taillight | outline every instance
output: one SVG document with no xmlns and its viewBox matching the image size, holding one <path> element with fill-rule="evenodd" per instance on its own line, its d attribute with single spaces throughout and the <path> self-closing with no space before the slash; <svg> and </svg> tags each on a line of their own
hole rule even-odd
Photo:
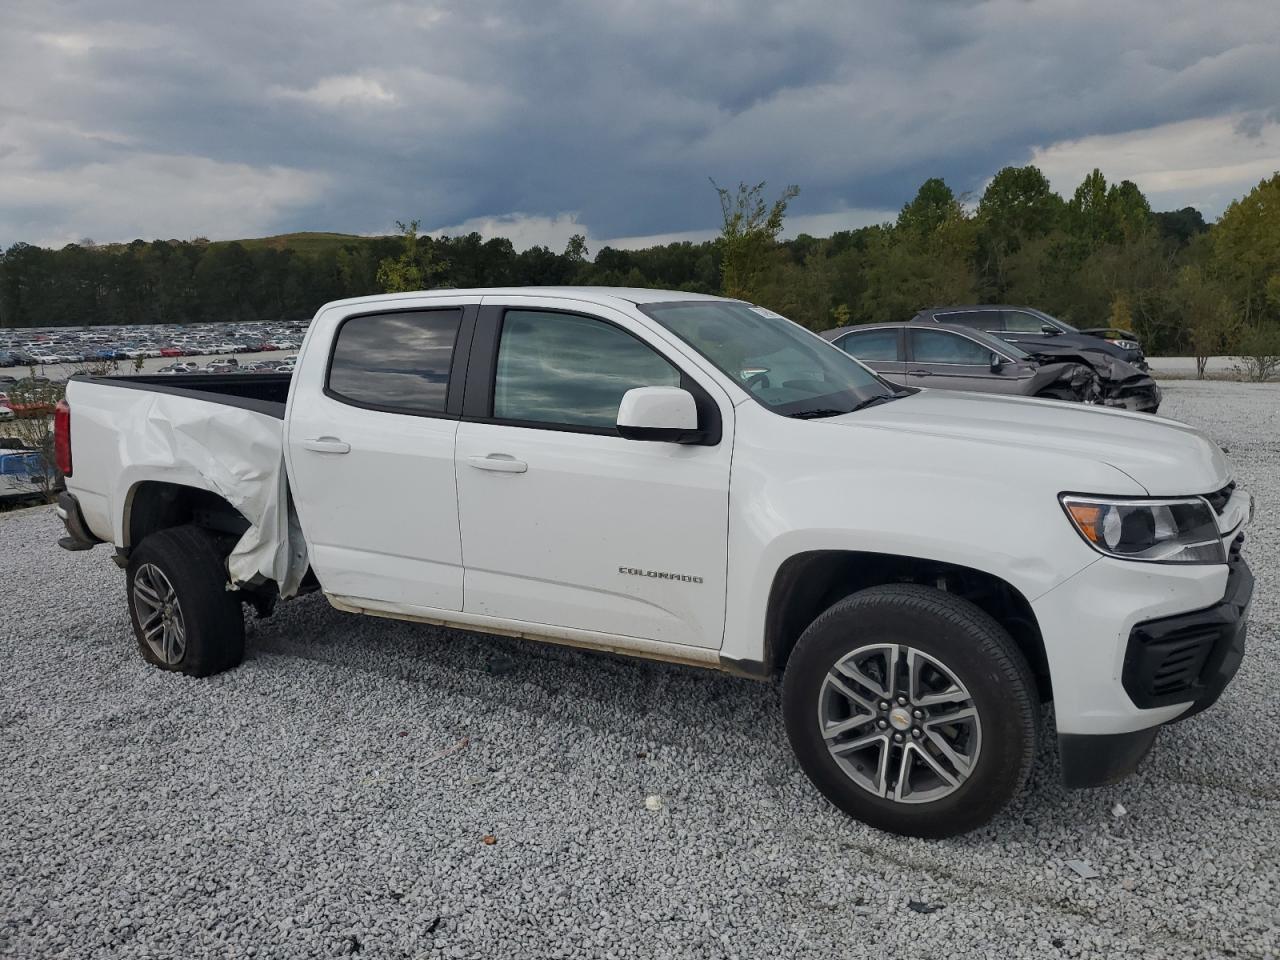
<svg viewBox="0 0 1280 960">
<path fill-rule="evenodd" d="M 66 400 L 62 398 L 56 405 L 54 417 L 54 450 L 55 462 L 59 471 L 66 477 L 72 476 L 71 425 L 71 413 L 69 405 Z"/>
</svg>

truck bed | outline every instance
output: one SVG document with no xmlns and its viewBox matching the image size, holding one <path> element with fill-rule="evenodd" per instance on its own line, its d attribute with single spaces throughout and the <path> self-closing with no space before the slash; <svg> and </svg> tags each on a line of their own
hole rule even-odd
<svg viewBox="0 0 1280 960">
<path fill-rule="evenodd" d="M 232 582 L 245 584 L 261 577 L 280 584 L 282 595 L 294 591 L 306 567 L 306 550 L 295 522 L 291 527 L 287 479 L 284 461 L 284 421 L 290 378 L 288 374 L 73 376 L 67 384 L 73 467 L 66 489 L 77 498 L 91 533 L 123 549 L 133 545 L 131 531 L 146 518 L 131 515 L 135 498 L 160 488 L 191 488 L 215 494 L 239 512 L 249 525 L 227 559 Z"/>
<path fill-rule="evenodd" d="M 83 382 L 193 398 L 254 411 L 283 419 L 291 378 L 291 374 L 235 374 L 134 375 L 101 377 L 77 374 L 69 379 L 74 382 Z"/>
</svg>

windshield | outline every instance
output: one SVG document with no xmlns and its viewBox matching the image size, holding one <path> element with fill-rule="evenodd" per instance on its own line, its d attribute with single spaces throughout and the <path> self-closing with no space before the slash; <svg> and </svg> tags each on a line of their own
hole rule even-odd
<svg viewBox="0 0 1280 960">
<path fill-rule="evenodd" d="M 895 397 L 896 390 L 844 352 L 783 317 L 764 308 L 723 301 L 688 301 L 642 305 L 643 311 L 703 355 L 722 372 L 740 383 L 754 399 L 778 414 L 789 416 L 829 416 L 850 412 L 872 400 Z"/>
</svg>

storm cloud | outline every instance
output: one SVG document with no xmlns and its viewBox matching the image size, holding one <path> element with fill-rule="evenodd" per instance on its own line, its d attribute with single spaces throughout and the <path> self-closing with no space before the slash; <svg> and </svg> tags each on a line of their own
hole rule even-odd
<svg viewBox="0 0 1280 960">
<path fill-rule="evenodd" d="M 223 238 L 298 230 L 386 232 L 397 219 L 421 218 L 425 230 L 473 230 L 559 246 L 574 231 L 602 241 L 706 235 L 719 212 L 707 178 L 801 184 L 790 227 L 820 233 L 889 217 L 927 176 L 943 176 L 959 192 L 977 193 L 999 166 L 1035 161 L 1065 193 L 1092 167 L 1139 182 L 1158 209 L 1194 205 L 1211 217 L 1280 164 L 1280 15 L 1273 0 L 1193 0 L 932 2 L 851 2 L 474 0 L 431 4 L 382 0 L 221 0 L 217 2 L 7 0 L 0 37 L 0 243 L 205 236 Z"/>
</svg>

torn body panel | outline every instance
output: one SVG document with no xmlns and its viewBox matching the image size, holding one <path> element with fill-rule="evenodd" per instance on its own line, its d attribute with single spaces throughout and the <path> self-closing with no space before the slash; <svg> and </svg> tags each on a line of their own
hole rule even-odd
<svg viewBox="0 0 1280 960">
<path fill-rule="evenodd" d="M 238 586 L 269 580 L 278 584 L 281 597 L 295 594 L 307 567 L 307 548 L 290 500 L 283 451 L 283 420 L 273 414 L 239 405 L 213 392 L 202 396 L 196 389 L 167 392 L 127 388 L 106 378 L 71 380 L 67 398 L 74 412 L 74 442 L 78 454 L 96 465 L 94 471 L 78 471 L 68 478 L 68 488 L 86 508 L 86 517 L 96 536 L 129 548 L 130 512 L 138 486 L 149 481 L 210 491 L 230 504 L 249 523 L 227 558 L 229 581 Z"/>
</svg>

